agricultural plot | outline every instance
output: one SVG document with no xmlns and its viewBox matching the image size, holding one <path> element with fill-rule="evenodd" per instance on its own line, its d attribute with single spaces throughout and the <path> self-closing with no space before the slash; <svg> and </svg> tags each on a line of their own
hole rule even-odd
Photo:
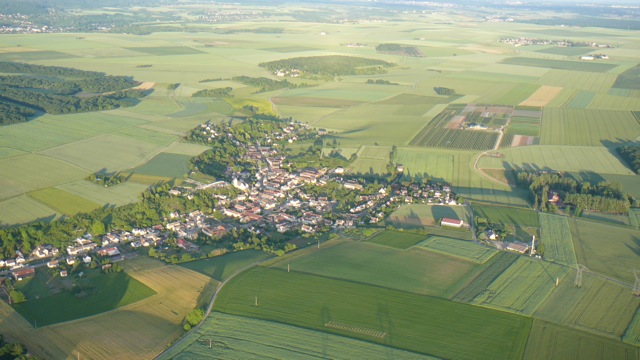
<svg viewBox="0 0 640 360">
<path fill-rule="evenodd" d="M 543 85 L 530 96 L 525 100 L 518 105 L 527 106 L 544 107 L 556 97 L 563 89 L 562 87 L 558 87 Z"/>
<path fill-rule="evenodd" d="M 632 296 L 630 289 L 616 282 L 588 273 L 583 274 L 582 287 L 578 288 L 574 286 L 575 270 L 573 270 L 565 278 L 539 309 L 535 312 L 534 317 L 575 328 L 598 333 L 620 339 L 625 333 L 640 303 L 640 298 Z"/>
<path fill-rule="evenodd" d="M 640 307 L 636 312 L 636 313 L 631 322 L 622 339 L 625 342 L 638 346 L 640 346 Z"/>
<path fill-rule="evenodd" d="M 329 358 L 334 359 L 351 359 L 355 358 L 368 359 L 433 359 L 432 357 L 346 337 L 273 322 L 215 312 L 207 318 L 202 326 L 194 333 L 188 335 L 188 339 L 179 346 L 160 356 L 158 360 L 169 359 L 178 360 L 200 358 L 231 358 L 240 359 L 244 358 L 307 359 Z"/>
<path fill-rule="evenodd" d="M 594 50 L 590 47 L 584 46 L 585 47 L 577 46 L 572 47 L 553 47 L 537 50 L 535 51 L 541 53 L 558 55 L 569 56 L 577 56 L 586 54 Z"/>
<path fill-rule="evenodd" d="M 541 212 L 538 214 L 540 225 L 540 242 L 544 248 L 544 259 L 567 265 L 573 266 L 577 262 L 573 245 L 569 223 L 566 217 Z"/>
<path fill-rule="evenodd" d="M 19 195 L 0 202 L 0 225 L 11 225 L 29 222 L 37 220 L 46 222 L 55 220 L 59 218 L 61 214 L 41 203 L 25 195 Z"/>
<path fill-rule="evenodd" d="M 255 262 L 267 259 L 272 256 L 271 255 L 262 251 L 256 250 L 247 250 L 223 255 L 218 257 L 208 258 L 180 264 L 180 266 L 210 277 L 220 282 L 225 280 L 235 272 Z"/>
<path fill-rule="evenodd" d="M 640 109 L 640 98 L 637 94 L 629 96 L 616 96 L 608 94 L 603 94 L 599 93 L 594 96 L 593 100 L 589 104 L 589 109 L 602 109 L 618 111 L 623 110 L 627 110 L 631 111 L 635 110 Z"/>
<path fill-rule="evenodd" d="M 466 224 L 470 220 L 465 207 L 461 206 L 436 205 L 414 204 L 410 204 L 401 206 L 393 213 L 389 217 L 386 221 L 391 224 L 398 227 L 406 228 L 428 226 L 436 225 L 442 218 L 450 218 L 464 221 Z M 464 234 L 466 231 L 456 230 L 454 231 Z"/>
<path fill-rule="evenodd" d="M 495 249 L 472 242 L 436 236 L 435 237 L 431 237 L 417 246 L 420 248 L 451 256 L 481 264 L 484 263 L 497 253 Z"/>
<path fill-rule="evenodd" d="M 542 304 L 555 288 L 556 279 L 561 278 L 568 272 L 567 268 L 558 265 L 524 257 L 521 257 L 507 269 L 490 284 L 487 289 L 470 302 L 474 304 L 530 316 Z"/>
<path fill-rule="evenodd" d="M 516 315 L 457 303 L 441 299 L 396 291 L 379 287 L 272 269 L 259 268 L 241 274 L 226 285 L 217 297 L 216 310 L 228 314 L 246 316 L 333 333 L 443 358 L 472 359 L 508 359 L 522 357 L 532 320 Z M 384 336 L 380 338 L 324 326 L 330 321 L 383 332 Z"/>
<path fill-rule="evenodd" d="M 541 134 L 541 144 L 545 145 L 612 146 L 621 142 L 633 141 L 640 134 L 640 124 L 630 111 L 615 111 L 551 108 L 545 108 L 543 116 Z"/>
<path fill-rule="evenodd" d="M 181 46 L 161 46 L 159 47 L 125 47 L 124 49 L 143 53 L 156 56 L 186 55 L 205 54 L 205 53 L 201 51 L 191 47 Z"/>
<path fill-rule="evenodd" d="M 179 138 L 175 135 L 171 135 L 164 132 L 156 131 L 151 130 L 140 127 L 130 127 L 118 131 L 115 134 L 131 138 L 140 141 L 148 142 L 148 143 L 159 146 L 167 146 L 176 141 Z"/>
<path fill-rule="evenodd" d="M 165 149 L 163 152 L 175 154 L 179 154 L 186 155 L 195 156 L 199 155 L 210 148 L 210 147 L 198 144 L 187 143 L 183 142 L 175 142 Z"/>
<path fill-rule="evenodd" d="M 531 227 L 538 228 L 539 226 L 538 215 L 536 211 L 528 209 L 499 206 L 493 206 L 477 204 L 472 204 L 472 208 L 474 217 L 481 217 L 486 219 L 491 223 L 499 223 L 505 225 L 516 225 L 526 227 Z"/>
<path fill-rule="evenodd" d="M 640 229 L 640 209 L 630 209 L 628 214 L 629 218 L 629 223 L 631 227 L 638 229 Z"/>
<path fill-rule="evenodd" d="M 189 162 L 192 156 L 188 155 L 165 153 L 160 153 L 143 165 L 127 171 L 139 175 L 147 175 L 156 177 L 173 178 L 180 178 L 185 174 L 189 172 Z"/>
<path fill-rule="evenodd" d="M 547 68 L 556 69 L 589 72 L 604 73 L 616 67 L 617 65 L 593 62 L 570 61 L 564 60 L 543 59 L 539 58 L 512 57 L 503 60 L 502 63 L 506 64 Z"/>
<path fill-rule="evenodd" d="M 281 270 L 315 275 L 364 284 L 368 284 L 419 294 L 426 294 L 445 298 L 457 292 L 466 284 L 478 265 L 474 263 L 416 249 L 406 251 L 373 245 L 367 243 L 347 241 L 322 249 L 307 256 L 294 258 L 290 261 L 282 261 L 272 266 Z"/>
<path fill-rule="evenodd" d="M 369 243 L 380 245 L 402 250 L 407 249 L 414 246 L 419 243 L 425 239 L 425 235 L 407 232 L 397 231 L 385 230 L 366 240 Z"/>
<path fill-rule="evenodd" d="M 81 212 L 89 212 L 100 207 L 101 205 L 74 194 L 65 191 L 57 188 L 47 188 L 27 193 L 28 196 L 42 203 L 60 213 L 69 216 L 71 216 Z"/>
<path fill-rule="evenodd" d="M 491 283 L 515 262 L 519 257 L 517 254 L 501 251 L 487 262 L 488 265 L 481 270 L 473 279 L 472 281 L 454 296 L 452 300 L 459 302 L 471 303 L 473 299 L 485 292 Z"/>
<path fill-rule="evenodd" d="M 560 70 L 554 69 L 539 78 L 536 82 L 537 84 L 558 87 L 573 90 L 578 90 L 599 93 L 597 92 L 606 93 L 613 83 L 616 77 L 616 74 L 565 70 Z"/>
<path fill-rule="evenodd" d="M 586 219 L 607 222 L 613 224 L 626 226 L 630 226 L 630 221 L 629 223 L 630 218 L 628 215 L 620 214 L 607 214 L 594 211 L 584 210 L 580 216 Z"/>
<path fill-rule="evenodd" d="M 638 259 L 640 231 L 635 229 L 580 219 L 571 219 L 570 223 L 575 250 L 578 263 L 585 265 L 592 271 L 619 279 L 628 283 L 635 281 L 631 271 L 638 266 Z"/>
<path fill-rule="evenodd" d="M 556 360 L 575 359 L 638 359 L 638 349 L 632 346 L 615 339 L 603 337 L 536 319 L 534 320 L 529 339 L 523 359 L 526 360 L 543 359 Z"/>
<path fill-rule="evenodd" d="M 381 174 L 387 172 L 386 166 L 389 164 L 389 154 L 391 150 L 391 147 L 369 146 L 364 146 L 357 152 L 358 158 L 349 166 L 348 171 L 354 173 L 372 173 L 370 172 Z"/>
<path fill-rule="evenodd" d="M 613 154 L 611 150 L 604 147 L 588 146 L 558 146 L 554 145 L 538 146 L 534 145 L 507 149 L 500 149 L 501 158 L 483 156 L 477 165 L 481 169 L 527 170 L 529 171 L 550 170 L 574 172 L 596 173 L 602 176 L 606 174 L 629 175 L 635 174 L 623 161 Z"/>
<path fill-rule="evenodd" d="M 76 181 L 56 186 L 55 188 L 81 197 L 102 206 L 109 204 L 118 206 L 135 202 L 139 200 L 139 195 L 146 190 L 148 186 L 131 182 L 127 182 L 113 186 L 107 187 L 92 183 L 86 180 Z"/>
<path fill-rule="evenodd" d="M 589 105 L 595 96 L 597 94 L 593 92 L 579 91 L 581 92 L 576 93 L 569 103 L 567 103 L 566 107 L 570 108 L 585 109 L 589 107 Z"/>
</svg>

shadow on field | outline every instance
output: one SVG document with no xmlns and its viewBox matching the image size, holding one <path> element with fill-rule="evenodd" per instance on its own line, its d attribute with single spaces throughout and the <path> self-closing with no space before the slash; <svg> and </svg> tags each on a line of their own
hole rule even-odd
<svg viewBox="0 0 640 360">
<path fill-rule="evenodd" d="M 635 173 L 635 172 L 629 165 L 620 155 L 617 150 L 619 147 L 628 146 L 636 146 L 639 144 L 634 141 L 625 141 L 624 139 L 616 138 L 616 141 L 603 140 L 601 141 L 602 145 L 606 147 L 611 154 L 615 157 L 626 167 L 630 170 Z"/>
<path fill-rule="evenodd" d="M 633 242 L 635 243 L 635 246 L 632 246 L 628 244 L 625 245 L 638 256 L 640 256 L 640 238 L 634 236 Z M 640 270 L 639 268 L 638 270 Z"/>
<path fill-rule="evenodd" d="M 432 208 L 432 212 L 433 216 L 436 221 L 441 219 L 444 218 L 448 218 L 452 219 L 461 220 L 452 207 L 448 206 L 437 205 L 433 205 Z M 465 220 L 467 219 L 462 219 Z"/>
</svg>

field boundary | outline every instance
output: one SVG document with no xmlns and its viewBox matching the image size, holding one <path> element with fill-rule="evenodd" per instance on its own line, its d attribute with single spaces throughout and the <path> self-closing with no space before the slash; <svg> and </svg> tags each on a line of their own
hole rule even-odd
<svg viewBox="0 0 640 360">
<path fill-rule="evenodd" d="M 323 326 L 330 328 L 354 333 L 364 335 L 370 336 L 382 339 L 386 336 L 386 332 L 376 330 L 342 323 L 333 321 L 329 321 Z"/>
</svg>

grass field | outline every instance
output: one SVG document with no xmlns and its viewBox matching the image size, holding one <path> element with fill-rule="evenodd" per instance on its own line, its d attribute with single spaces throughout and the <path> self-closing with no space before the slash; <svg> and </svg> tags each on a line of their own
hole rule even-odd
<svg viewBox="0 0 640 360">
<path fill-rule="evenodd" d="M 77 297 L 69 292 L 65 292 L 36 299 L 32 299 L 23 303 L 15 304 L 14 308 L 28 321 L 43 326 L 78 319 L 116 309 L 141 300 L 155 294 L 153 290 L 139 281 L 122 272 L 121 273 L 101 274 L 89 279 L 91 284 L 95 289 L 96 293 L 83 297 Z M 108 291 L 109 297 L 105 295 Z"/>
<path fill-rule="evenodd" d="M 398 227 L 409 228 L 413 227 L 432 226 L 437 225 L 442 218 L 448 218 L 462 220 L 466 223 L 470 221 L 465 207 L 461 206 L 436 205 L 418 204 L 401 205 L 396 211 L 389 216 L 386 222 Z M 457 232 L 464 233 L 462 230 L 456 230 Z"/>
<path fill-rule="evenodd" d="M 81 212 L 89 212 L 98 208 L 102 206 L 101 205 L 69 192 L 56 188 L 47 188 L 27 193 L 28 196 L 42 203 L 60 213 L 69 216 L 71 216 Z"/>
<path fill-rule="evenodd" d="M 225 280 L 234 273 L 244 267 L 249 265 L 254 262 L 268 259 L 271 255 L 262 251 L 254 250 L 247 250 L 245 251 L 235 252 L 216 257 L 199 260 L 180 264 L 183 267 L 208 276 L 220 282 Z"/>
<path fill-rule="evenodd" d="M 539 214 L 540 230 L 540 241 L 544 247 L 544 259 L 567 265 L 573 266 L 577 262 L 573 245 L 569 223 L 566 217 L 541 212 Z"/>
<path fill-rule="evenodd" d="M 419 248 L 425 249 L 431 251 L 478 263 L 484 263 L 496 254 L 498 250 L 478 244 L 474 242 L 464 241 L 444 237 L 434 236 L 419 244 Z"/>
<path fill-rule="evenodd" d="M 102 205 L 110 204 L 117 205 L 122 205 L 138 201 L 140 194 L 148 188 L 148 185 L 139 184 L 132 182 L 127 182 L 119 184 L 115 186 L 106 187 L 95 184 L 85 180 L 76 181 L 56 186 L 56 188 L 81 197 L 95 203 Z"/>
<path fill-rule="evenodd" d="M 607 336 L 615 337 L 619 339 L 624 335 L 640 303 L 640 298 L 632 296 L 630 288 L 600 277 L 589 274 L 583 274 L 582 288 L 574 287 L 575 271 L 573 269 L 565 278 L 556 289 L 535 313 L 534 317 L 548 321 L 592 332 L 597 332 Z"/>
<path fill-rule="evenodd" d="M 565 88 L 565 94 L 571 94 L 575 91 L 606 92 L 612 85 L 616 78 L 616 74 L 591 72 L 568 70 L 552 69 L 538 79 L 536 83 L 540 85 L 545 85 Z M 555 100 L 562 100 L 563 96 L 559 95 Z M 549 104 L 554 105 L 558 103 L 554 101 Z"/>
<path fill-rule="evenodd" d="M 623 341 L 640 347 L 640 308 L 636 311 L 635 315 L 630 323 L 628 328 L 625 333 L 623 337 Z"/>
<path fill-rule="evenodd" d="M 474 217 L 482 217 L 493 223 L 499 223 L 505 225 L 516 225 L 524 227 L 530 227 L 539 228 L 539 224 L 538 215 L 536 211 L 528 209 L 485 205 L 474 203 L 472 207 Z"/>
<path fill-rule="evenodd" d="M 558 60 L 534 58 L 515 57 L 513 58 L 508 58 L 503 60 L 502 63 L 513 65 L 518 65 L 547 68 L 588 72 L 604 73 L 616 67 L 616 65 L 610 64 L 589 62 Z"/>
<path fill-rule="evenodd" d="M 561 278 L 568 272 L 567 268 L 558 265 L 524 257 L 519 257 L 517 261 L 508 268 L 489 285 L 486 290 L 472 300 L 472 304 L 479 305 L 530 316 L 541 305 L 554 289 L 557 278 Z"/>
<path fill-rule="evenodd" d="M 230 314 L 247 316 L 334 333 L 444 358 L 473 359 L 509 359 L 522 356 L 531 323 L 530 319 L 503 312 L 480 308 L 436 298 L 412 294 L 366 285 L 272 269 L 258 268 L 240 275 L 227 284 L 218 297 L 215 310 Z M 356 329 L 370 329 L 384 334 L 382 338 L 369 336 L 353 331 L 335 329 L 325 326 L 330 321 L 347 324 Z M 429 319 L 429 321 L 420 321 L 416 319 Z M 254 306 L 257 297 L 258 306 Z"/>
<path fill-rule="evenodd" d="M 189 171 L 189 162 L 192 157 L 191 155 L 176 154 L 168 153 L 160 153 L 143 165 L 127 171 L 135 174 L 171 178 L 180 178 Z"/>
<path fill-rule="evenodd" d="M 630 218 L 628 214 L 627 215 L 617 214 L 606 214 L 598 212 L 586 210 L 582 212 L 581 217 L 591 220 L 599 221 L 608 222 L 612 224 L 627 226 L 631 226 L 630 222 Z M 630 212 L 634 212 L 631 209 Z"/>
<path fill-rule="evenodd" d="M 631 270 L 638 267 L 638 254 L 640 250 L 640 230 L 580 219 L 571 219 L 570 223 L 575 250 L 578 263 L 585 265 L 592 271 L 607 275 L 631 283 L 634 279 Z"/>
<path fill-rule="evenodd" d="M 345 359 L 359 358 L 364 359 L 433 359 L 432 357 L 346 337 L 273 322 L 214 312 L 197 332 L 190 334 L 187 341 L 159 358 L 160 360 L 165 359 L 224 358 L 243 359 L 247 358 L 298 359 L 316 359 L 320 358 Z M 210 349 L 209 339 L 212 345 Z"/>
<path fill-rule="evenodd" d="M 416 249 L 405 251 L 360 242 L 344 241 L 304 257 L 298 257 L 290 261 L 283 261 L 273 266 L 284 271 L 288 269 L 292 272 L 307 273 L 351 282 L 369 284 L 419 294 L 427 294 L 446 298 L 460 290 L 469 280 L 478 265 L 474 263 Z"/>
<path fill-rule="evenodd" d="M 542 359 L 554 359 L 561 360 L 572 359 L 576 360 L 581 359 L 638 359 L 639 356 L 637 347 L 622 343 L 621 341 L 595 335 L 585 332 L 554 324 L 536 319 L 534 320 L 529 339 L 523 359 L 527 360 Z"/>
<path fill-rule="evenodd" d="M 470 283 L 452 298 L 455 301 L 469 303 L 475 298 L 487 290 L 490 284 L 516 261 L 519 257 L 517 254 L 501 251 L 488 261 L 489 265 L 476 275 Z"/>
<path fill-rule="evenodd" d="M 629 216 L 629 220 L 630 226 L 634 227 L 632 228 L 640 229 L 640 209 L 630 209 L 628 216 Z"/>
<path fill-rule="evenodd" d="M 10 225 L 24 223 L 36 220 L 47 221 L 55 220 L 61 216 L 61 214 L 41 203 L 25 195 L 21 195 L 0 201 L 0 225 Z"/>
<path fill-rule="evenodd" d="M 381 245 L 393 248 L 400 249 L 407 249 L 415 245 L 424 240 L 427 237 L 424 235 L 407 232 L 385 230 L 375 235 L 366 241 L 373 244 Z"/>
</svg>

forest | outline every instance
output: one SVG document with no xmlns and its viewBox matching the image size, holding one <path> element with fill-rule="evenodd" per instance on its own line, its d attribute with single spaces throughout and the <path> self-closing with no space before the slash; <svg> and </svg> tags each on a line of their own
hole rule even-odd
<svg viewBox="0 0 640 360">
<path fill-rule="evenodd" d="M 281 89 L 291 88 L 306 87 L 310 85 L 306 84 L 295 84 L 290 82 L 286 79 L 280 81 L 262 77 L 257 78 L 245 76 L 236 76 L 231 79 L 238 82 L 243 84 L 255 87 L 259 89 L 255 92 L 258 93 L 273 91 Z"/>
<path fill-rule="evenodd" d="M 316 56 L 292 58 L 262 63 L 258 65 L 265 68 L 273 72 L 281 70 L 299 70 L 304 77 L 329 77 L 349 75 L 361 75 L 385 73 L 387 68 L 395 66 L 396 65 L 382 60 L 371 59 L 358 57 L 330 55 L 332 56 Z"/>
<path fill-rule="evenodd" d="M 617 148 L 618 152 L 621 156 L 630 166 L 637 174 L 640 174 L 640 145 L 635 146 L 625 146 Z"/>
</svg>

